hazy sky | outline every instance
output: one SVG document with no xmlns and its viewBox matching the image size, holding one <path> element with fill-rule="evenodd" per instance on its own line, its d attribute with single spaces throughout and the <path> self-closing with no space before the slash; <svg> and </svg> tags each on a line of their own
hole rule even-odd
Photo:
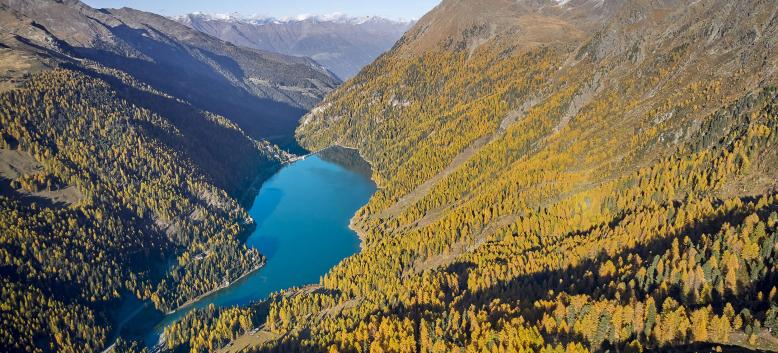
<svg viewBox="0 0 778 353">
<path fill-rule="evenodd" d="M 441 0 L 82 0 L 94 8 L 108 8 L 129 7 L 165 15 L 179 15 L 198 11 L 208 13 L 231 13 L 236 12 L 244 16 L 259 15 L 278 17 L 290 17 L 303 14 L 321 15 L 335 13 L 342 13 L 354 16 L 376 15 L 394 19 L 402 18 L 407 19 L 418 18 L 438 4 Z"/>
</svg>

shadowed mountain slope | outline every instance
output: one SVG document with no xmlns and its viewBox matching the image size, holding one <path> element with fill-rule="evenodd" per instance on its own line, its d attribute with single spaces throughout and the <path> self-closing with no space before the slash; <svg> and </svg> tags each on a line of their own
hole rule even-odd
<svg viewBox="0 0 778 353">
<path fill-rule="evenodd" d="M 778 7 L 774 1 L 580 0 L 446 0 L 417 22 L 390 51 L 330 95 L 303 120 L 297 133 L 302 145 L 314 151 L 335 144 L 357 148 L 372 165 L 380 189 L 351 222 L 363 237 L 363 251 L 341 263 L 322 279 L 319 290 L 276 297 L 270 305 L 264 330 L 278 338 L 253 349 L 272 352 L 517 352 L 693 351 L 721 344 L 726 349 L 775 350 L 778 327 L 778 198 L 778 97 L 775 86 L 778 61 Z"/>
<path fill-rule="evenodd" d="M 223 115 L 234 121 L 251 135 L 258 138 L 269 138 L 282 144 L 292 143 L 287 137 L 294 128 L 299 117 L 339 83 L 338 79 L 310 59 L 288 56 L 235 46 L 186 27 L 164 17 L 127 8 L 97 10 L 76 2 L 6 0 L 2 6 L 8 8 L 3 25 L 6 30 L 5 36 L 14 37 L 7 46 L 25 42 L 38 51 L 52 51 L 78 59 L 86 59 L 127 72 L 137 79 L 173 96 L 187 101 L 199 108 Z"/>
<path fill-rule="evenodd" d="M 343 16 L 327 17 L 313 17 L 283 20 L 269 19 L 245 19 L 233 17 L 217 17 L 201 14 L 190 14 L 185 16 L 176 17 L 175 20 L 200 31 L 238 45 L 291 55 L 310 57 L 330 70 L 344 80 L 350 79 L 384 52 L 390 49 L 403 34 L 414 23 L 409 21 L 394 21 L 378 17 L 352 18 Z"/>
<path fill-rule="evenodd" d="M 1 0 L 0 5 L 0 229 L 0 352 L 99 352 L 112 343 L 123 304 L 143 302 L 161 312 L 168 312 L 261 266 L 265 258 L 255 250 L 246 248 L 241 239 L 256 226 L 246 209 L 261 182 L 288 161 L 292 155 L 267 140 L 297 150 L 292 133 L 299 117 L 340 81 L 312 60 L 241 48 L 203 34 L 160 16 L 129 9 L 95 10 L 77 1 L 36 0 L 32 1 Z"/>
</svg>

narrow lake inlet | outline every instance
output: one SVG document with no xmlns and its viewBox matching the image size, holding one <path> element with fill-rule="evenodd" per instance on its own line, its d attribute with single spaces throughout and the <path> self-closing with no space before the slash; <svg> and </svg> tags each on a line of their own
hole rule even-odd
<svg viewBox="0 0 778 353">
<path fill-rule="evenodd" d="M 153 319 L 141 315 L 130 322 L 145 321 L 146 329 L 135 328 L 136 335 L 141 336 L 149 347 L 157 345 L 165 327 L 180 319 L 193 309 L 205 307 L 212 304 L 218 307 L 247 305 L 266 298 L 270 293 L 292 287 L 318 283 L 321 276 L 343 259 L 359 251 L 360 245 L 357 235 L 348 227 L 350 220 L 358 209 L 364 205 L 377 188 L 370 178 L 370 167 L 355 150 L 334 147 L 285 166 L 263 184 L 249 212 L 257 224 L 257 229 L 247 238 L 246 245 L 258 249 L 267 259 L 265 266 L 222 289 L 208 295 L 189 305 L 161 318 Z M 149 325 L 150 320 L 156 321 L 156 325 Z"/>
</svg>

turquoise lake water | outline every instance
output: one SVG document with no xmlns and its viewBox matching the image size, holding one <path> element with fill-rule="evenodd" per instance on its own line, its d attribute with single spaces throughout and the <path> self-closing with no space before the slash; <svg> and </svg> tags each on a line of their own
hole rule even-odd
<svg viewBox="0 0 778 353">
<path fill-rule="evenodd" d="M 318 283 L 321 276 L 343 259 L 359 251 L 359 240 L 356 234 L 348 228 L 350 220 L 357 210 L 365 204 L 377 188 L 369 177 L 369 166 L 352 150 L 338 149 L 315 155 L 286 166 L 263 184 L 249 212 L 257 224 L 257 228 L 247 239 L 247 245 L 257 249 L 268 259 L 264 267 L 224 289 L 214 293 L 185 308 L 166 316 L 143 338 L 148 346 L 155 346 L 164 327 L 178 320 L 192 309 L 205 307 L 211 304 L 218 306 L 247 305 L 265 298 L 271 293 L 291 287 Z"/>
</svg>

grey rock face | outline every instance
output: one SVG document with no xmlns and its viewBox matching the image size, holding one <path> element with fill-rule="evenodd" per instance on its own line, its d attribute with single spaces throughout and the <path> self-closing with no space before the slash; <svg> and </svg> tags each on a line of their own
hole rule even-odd
<svg viewBox="0 0 778 353">
<path fill-rule="evenodd" d="M 285 55 L 238 46 L 197 31 L 165 17 L 128 8 L 116 9 L 94 9 L 77 1 L 33 0 L 0 0 L 0 28 L 5 29 L 0 36 L 0 43 L 18 53 L 31 53 L 56 65 L 67 63 L 80 65 L 88 60 L 128 73 L 138 80 L 172 96 L 191 103 L 198 109 L 210 111 L 228 117 L 254 137 L 270 140 L 282 145 L 293 143 L 293 132 L 299 118 L 341 82 L 336 76 L 310 58 Z"/>
<path fill-rule="evenodd" d="M 346 80 L 354 76 L 364 67 L 393 46 L 398 39 L 413 25 L 414 21 L 394 21 L 378 17 L 353 18 L 344 16 L 310 17 L 282 20 L 270 18 L 252 19 L 229 16 L 213 16 L 201 14 L 191 14 L 174 18 L 179 22 L 205 33 L 237 45 L 290 55 L 310 57 L 337 75 L 341 79 Z"/>
</svg>

